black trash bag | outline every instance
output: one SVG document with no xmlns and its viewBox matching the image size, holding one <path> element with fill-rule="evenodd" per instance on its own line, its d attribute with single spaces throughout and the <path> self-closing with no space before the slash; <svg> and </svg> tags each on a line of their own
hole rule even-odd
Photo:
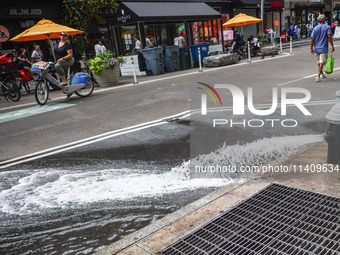
<svg viewBox="0 0 340 255">
<path fill-rule="evenodd" d="M 146 71 L 147 71 L 147 68 L 145 60 L 143 54 L 140 52 L 139 51 L 137 55 L 138 57 L 138 61 L 139 69 L 141 72 Z"/>
</svg>

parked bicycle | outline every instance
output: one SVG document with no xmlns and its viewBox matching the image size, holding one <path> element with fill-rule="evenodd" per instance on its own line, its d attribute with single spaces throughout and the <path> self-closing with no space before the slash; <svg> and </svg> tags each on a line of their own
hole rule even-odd
<svg viewBox="0 0 340 255">
<path fill-rule="evenodd" d="M 21 97 L 21 92 L 19 87 L 16 82 L 15 75 L 17 71 L 17 67 L 14 61 L 13 60 L 13 56 L 8 53 L 1 56 L 0 57 L 0 96 L 4 97 L 7 100 L 8 97 L 11 101 L 19 101 Z"/>
<path fill-rule="evenodd" d="M 48 83 L 50 82 L 58 87 L 60 85 L 60 81 L 53 77 L 52 75 L 54 68 L 55 63 L 49 61 L 44 68 L 31 68 L 32 72 L 40 73 L 40 79 L 37 84 L 35 91 L 35 97 L 38 104 L 43 105 L 49 100 L 49 90 Z M 93 83 L 88 74 L 80 72 L 75 74 L 71 74 L 69 68 L 68 72 L 67 85 L 61 87 L 62 91 L 69 96 L 73 93 L 81 97 L 86 97 L 92 94 L 94 87 Z"/>
</svg>

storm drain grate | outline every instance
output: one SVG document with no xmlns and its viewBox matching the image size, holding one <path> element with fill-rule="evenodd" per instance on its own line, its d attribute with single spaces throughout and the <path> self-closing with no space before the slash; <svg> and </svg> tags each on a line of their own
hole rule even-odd
<svg viewBox="0 0 340 255">
<path fill-rule="evenodd" d="M 298 189 L 276 184 L 272 184 L 243 202 L 172 245 L 160 252 L 165 255 L 194 255 L 219 254 L 228 255 L 235 254 L 248 255 L 259 254 L 264 255 L 287 254 L 302 255 L 306 254 L 331 255 L 340 255 L 340 199 L 316 193 Z"/>
</svg>

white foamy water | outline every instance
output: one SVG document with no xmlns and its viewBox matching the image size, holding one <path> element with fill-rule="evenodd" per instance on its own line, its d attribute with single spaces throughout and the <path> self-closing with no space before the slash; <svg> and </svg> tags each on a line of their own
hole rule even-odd
<svg viewBox="0 0 340 255">
<path fill-rule="evenodd" d="M 295 152 L 296 150 L 305 145 L 311 143 L 324 141 L 322 135 L 300 135 L 298 136 L 294 136 L 276 137 L 259 139 L 253 142 L 242 145 L 239 144 L 230 146 L 224 145 L 217 150 L 209 154 L 201 155 L 191 161 L 193 165 L 210 165 L 217 164 L 227 166 L 229 165 L 236 166 L 259 165 L 268 163 L 273 160 L 288 156 Z"/>
<path fill-rule="evenodd" d="M 115 169 L 77 171 L 56 169 L 34 170 L 25 170 L 0 173 L 0 178 L 3 182 L 10 181 L 11 185 L 7 187 L 2 183 L 0 187 L 4 187 L 0 193 L 0 211 L 5 213 L 18 214 L 25 214 L 38 213 L 46 209 L 70 208 L 77 207 L 90 203 L 107 202 L 118 200 L 127 200 L 142 197 L 151 197 L 208 187 L 219 187 L 234 181 L 230 179 L 217 178 L 213 179 L 190 178 L 190 160 L 180 166 L 173 168 L 169 171 L 160 173 L 145 170 Z M 205 164 L 244 165 L 264 163 L 276 158 L 291 154 L 300 147 L 309 143 L 322 141 L 322 137 L 318 135 L 307 135 L 305 136 L 281 137 L 260 140 L 243 145 L 224 146 L 212 153 L 199 156 L 191 161 L 196 164 Z"/>
</svg>

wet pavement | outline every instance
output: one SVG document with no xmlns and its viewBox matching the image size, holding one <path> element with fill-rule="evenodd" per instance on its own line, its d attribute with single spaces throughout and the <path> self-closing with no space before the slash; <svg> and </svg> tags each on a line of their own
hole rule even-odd
<svg viewBox="0 0 340 255">
<path fill-rule="evenodd" d="M 236 206 L 250 197 L 256 194 L 267 187 L 272 183 L 274 183 L 309 191 L 319 193 L 333 197 L 340 198 L 340 183 L 339 171 L 326 171 L 322 172 L 312 171 L 308 171 L 285 173 L 281 172 L 261 175 L 252 180 L 246 181 L 239 184 L 228 185 L 210 194 L 204 198 L 189 205 L 177 212 L 167 216 L 166 220 L 161 220 L 101 250 L 95 255 L 107 255 L 111 254 L 130 255 L 142 255 L 159 254 L 163 250 L 207 223 Z M 326 160 L 327 156 L 327 144 L 324 142 L 319 142 L 306 145 L 291 156 L 275 162 L 270 162 L 274 166 L 289 166 L 292 164 L 306 169 L 319 164 L 324 165 L 328 165 Z"/>
</svg>

